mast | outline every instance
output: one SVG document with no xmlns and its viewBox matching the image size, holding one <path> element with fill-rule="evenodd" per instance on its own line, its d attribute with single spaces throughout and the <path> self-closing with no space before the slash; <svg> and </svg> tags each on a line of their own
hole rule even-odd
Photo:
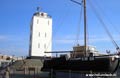
<svg viewBox="0 0 120 78">
<path fill-rule="evenodd" d="M 84 8 L 84 45 L 85 57 L 86 55 L 87 49 L 86 51 L 87 43 L 87 36 L 86 38 L 87 34 L 86 28 L 87 30 L 86 21 L 86 0 L 83 0 Z"/>
</svg>

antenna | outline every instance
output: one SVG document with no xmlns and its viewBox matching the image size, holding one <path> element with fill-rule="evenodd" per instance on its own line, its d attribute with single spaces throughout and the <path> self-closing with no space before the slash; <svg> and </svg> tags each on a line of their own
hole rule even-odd
<svg viewBox="0 0 120 78">
<path fill-rule="evenodd" d="M 37 7 L 37 12 L 39 12 L 43 9 L 41 7 Z"/>
</svg>

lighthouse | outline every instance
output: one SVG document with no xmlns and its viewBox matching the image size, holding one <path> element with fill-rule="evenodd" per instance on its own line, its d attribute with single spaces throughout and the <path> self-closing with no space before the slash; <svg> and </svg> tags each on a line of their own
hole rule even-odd
<svg viewBox="0 0 120 78">
<path fill-rule="evenodd" d="M 45 57 L 43 56 L 51 57 L 52 55 L 51 53 L 47 53 L 47 54 L 43 52 L 47 52 L 52 50 L 52 17 L 46 13 L 44 12 L 39 12 L 39 10 L 36 10 L 38 11 L 34 13 L 32 17 L 30 28 L 30 38 L 29 53 L 29 57 Z"/>
</svg>

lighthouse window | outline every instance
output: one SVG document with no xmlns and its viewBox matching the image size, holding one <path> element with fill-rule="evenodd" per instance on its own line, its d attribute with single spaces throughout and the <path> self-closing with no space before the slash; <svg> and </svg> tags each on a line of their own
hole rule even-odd
<svg viewBox="0 0 120 78">
<path fill-rule="evenodd" d="M 47 35 L 45 32 L 45 39 Z"/>
<path fill-rule="evenodd" d="M 38 43 L 38 48 L 40 48 L 40 43 Z"/>
<path fill-rule="evenodd" d="M 37 24 L 39 24 L 39 20 L 37 18 Z"/>
<path fill-rule="evenodd" d="M 40 36 L 40 31 L 38 34 L 39 38 Z"/>
<path fill-rule="evenodd" d="M 46 49 L 46 44 L 44 44 L 44 49 Z"/>
<path fill-rule="evenodd" d="M 48 21 L 48 26 L 49 24 L 49 19 Z"/>
</svg>

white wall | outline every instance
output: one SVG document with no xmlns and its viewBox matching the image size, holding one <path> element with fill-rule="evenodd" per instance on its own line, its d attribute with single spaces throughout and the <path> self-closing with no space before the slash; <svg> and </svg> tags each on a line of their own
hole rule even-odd
<svg viewBox="0 0 120 78">
<path fill-rule="evenodd" d="M 51 56 L 51 54 L 49 53 L 44 53 L 46 50 L 47 52 L 52 50 L 52 19 L 53 18 L 49 17 L 48 16 L 45 12 L 44 15 L 40 15 L 43 13 L 37 13 L 35 14 L 34 15 L 32 19 L 32 22 L 31 27 L 32 25 L 31 29 L 31 33 L 30 48 L 30 56 Z"/>
</svg>

